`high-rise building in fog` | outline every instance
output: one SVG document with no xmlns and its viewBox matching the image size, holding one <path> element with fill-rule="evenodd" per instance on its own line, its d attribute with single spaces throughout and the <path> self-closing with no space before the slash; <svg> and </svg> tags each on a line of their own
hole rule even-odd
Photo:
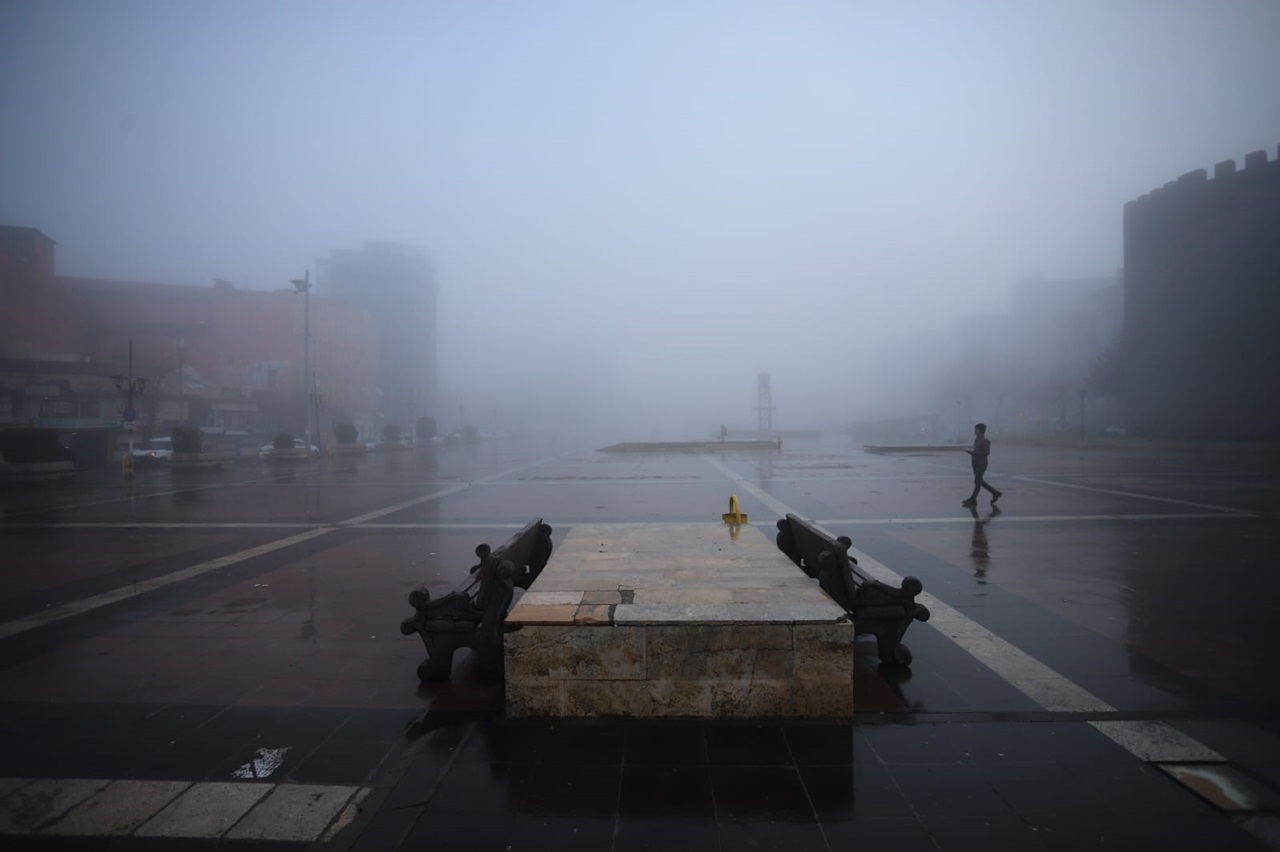
<svg viewBox="0 0 1280 852">
<path fill-rule="evenodd" d="M 379 325 L 381 346 L 380 367 L 382 397 L 380 415 L 384 423 L 411 423 L 420 416 L 437 416 L 437 291 L 431 264 L 423 249 L 390 242 L 366 241 L 361 250 L 334 249 L 320 264 L 317 287 L 319 293 L 366 310 L 375 317 Z"/>
</svg>

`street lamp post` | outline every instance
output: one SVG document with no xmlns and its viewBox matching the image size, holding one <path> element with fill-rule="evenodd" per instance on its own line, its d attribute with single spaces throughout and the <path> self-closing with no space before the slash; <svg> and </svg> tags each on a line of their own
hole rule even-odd
<svg viewBox="0 0 1280 852">
<path fill-rule="evenodd" d="M 117 392 L 126 395 L 126 406 L 121 412 L 123 426 L 129 437 L 129 454 L 122 467 L 126 474 L 132 474 L 133 448 L 133 437 L 136 426 L 137 411 L 134 407 L 134 396 L 135 390 L 139 397 L 144 394 L 147 381 L 146 377 L 134 377 L 132 372 L 133 350 L 132 340 L 130 338 L 128 352 L 128 376 L 117 374 L 111 376 Z"/>
<path fill-rule="evenodd" d="M 312 443 L 311 434 L 310 374 L 309 361 L 309 294 L 311 287 L 309 279 L 309 268 L 304 273 L 304 279 L 294 279 L 290 282 L 295 288 L 295 292 L 302 293 L 304 297 L 304 359 L 302 383 L 304 407 L 305 411 L 305 445 L 309 454 Z"/>
<path fill-rule="evenodd" d="M 316 429 L 318 443 L 317 447 L 322 456 L 324 452 L 323 447 L 324 442 L 321 438 L 325 433 L 322 423 L 321 408 L 324 396 L 316 387 L 314 394 L 314 409 Z M 312 445 L 308 444 L 307 450 L 310 455 Z"/>
</svg>

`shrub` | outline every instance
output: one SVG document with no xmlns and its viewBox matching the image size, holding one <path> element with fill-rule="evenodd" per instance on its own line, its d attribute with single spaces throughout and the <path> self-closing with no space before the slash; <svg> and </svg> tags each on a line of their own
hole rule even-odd
<svg viewBox="0 0 1280 852">
<path fill-rule="evenodd" d="M 400 438 L 400 426 L 396 423 L 389 423 L 384 426 L 383 433 L 383 441 L 388 444 L 394 444 L 399 442 Z"/>
<path fill-rule="evenodd" d="M 179 425 L 172 428 L 171 433 L 174 453 L 200 453 L 203 449 L 203 434 L 200 427 Z"/>
<path fill-rule="evenodd" d="M 275 449 L 294 449 L 294 439 L 292 435 L 286 432 L 281 432 L 275 435 L 272 444 Z"/>
<path fill-rule="evenodd" d="M 63 445 L 57 431 L 52 429 L 21 427 L 0 431 L 0 454 L 7 462 L 17 464 L 28 464 L 71 460 L 72 456 L 70 450 Z"/>
<path fill-rule="evenodd" d="M 358 430 L 353 423 L 338 423 L 334 425 L 334 437 L 339 444 L 347 445 L 356 444 L 358 437 Z"/>
</svg>

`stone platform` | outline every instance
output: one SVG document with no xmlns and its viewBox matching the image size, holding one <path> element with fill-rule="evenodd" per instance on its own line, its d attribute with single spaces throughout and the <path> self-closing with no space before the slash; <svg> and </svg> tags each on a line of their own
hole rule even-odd
<svg viewBox="0 0 1280 852">
<path fill-rule="evenodd" d="M 506 710 L 508 717 L 847 718 L 853 714 L 854 629 L 843 610 L 773 546 L 770 527 L 706 524 L 582 525 L 573 527 L 536 582 L 507 615 L 505 642 Z"/>
</svg>

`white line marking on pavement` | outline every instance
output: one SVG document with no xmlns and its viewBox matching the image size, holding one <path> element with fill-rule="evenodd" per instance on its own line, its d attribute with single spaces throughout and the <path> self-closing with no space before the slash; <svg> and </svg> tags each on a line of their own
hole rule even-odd
<svg viewBox="0 0 1280 852">
<path fill-rule="evenodd" d="M 1046 710 L 1068 712 L 1116 712 L 1115 708 L 927 592 L 922 592 L 916 599 L 930 610 L 929 624 Z M 1163 722 L 1135 722 L 1115 720 L 1089 723 L 1097 730 L 1144 761 L 1149 754 L 1159 754 L 1162 761 L 1226 760 L 1222 756 Z M 703 456 L 739 488 L 782 517 L 792 512 L 788 506 L 713 458 Z M 863 571 L 875 579 L 896 586 L 901 584 L 903 577 L 862 551 L 852 547 L 850 551 Z"/>
<path fill-rule="evenodd" d="M 280 784 L 225 834 L 226 839 L 298 841 L 314 841 L 343 809 L 355 792 L 355 788 L 330 786 L 291 784 Z"/>
<path fill-rule="evenodd" d="M 1151 762 L 1207 762 L 1226 761 L 1223 756 L 1185 734 L 1159 722 L 1127 721 L 1096 721 L 1091 724 L 1131 752 L 1144 760 Z"/>
<path fill-rule="evenodd" d="M 135 837 L 178 837 L 219 838 L 244 817 L 246 813 L 272 790 L 275 785 L 264 783 L 205 782 L 194 785 L 154 815 L 135 831 Z"/>
<path fill-rule="evenodd" d="M 275 477 L 263 477 L 254 479 L 248 479 L 222 485 L 176 488 L 160 491 L 148 491 L 141 494 L 126 493 L 121 496 L 107 499 L 27 509 L 18 511 L 14 515 L 52 512 L 106 505 L 175 495 L 210 489 L 214 487 L 235 487 L 275 481 Z M 125 485 L 120 487 L 127 489 L 131 486 Z"/>
<path fill-rule="evenodd" d="M 1180 520 L 1241 519 L 1256 518 L 1256 514 L 1232 511 L 1228 512 L 1198 513 L 1097 514 L 1081 515 L 1017 515 L 1003 512 L 997 516 L 999 524 L 1034 522 L 1038 523 L 1055 522 L 1138 521 L 1161 520 Z M 964 514 L 951 517 L 839 519 L 823 520 L 822 524 L 860 525 L 972 524 L 972 516 Z M 993 516 L 983 515 L 983 520 Z"/>
<path fill-rule="evenodd" d="M 345 807 L 319 839 L 322 843 L 328 842 L 357 818 L 361 812 L 364 801 L 373 790 L 369 787 L 363 787 L 350 799 Z"/>
<path fill-rule="evenodd" d="M 451 495 L 468 489 L 474 486 L 487 483 L 507 477 L 540 463 L 536 462 L 532 465 L 528 465 L 509 469 L 495 474 L 416 498 L 382 509 L 351 518 L 339 523 L 340 526 L 351 526 L 360 525 L 410 507 Z"/>
<path fill-rule="evenodd" d="M 51 608 L 29 616 L 0 624 L 0 639 L 41 627 L 106 606 L 215 570 L 307 541 L 433 500 L 511 475 L 534 465 L 529 465 L 499 472 L 480 479 L 409 500 L 388 507 L 324 526 L 304 527 L 306 531 L 110 591 L 99 595 Z M 137 528 L 138 524 L 119 524 L 120 528 Z"/>
<path fill-rule="evenodd" d="M 1007 480 L 1026 482 L 1049 487 L 1083 491 L 1159 503 L 1232 513 L 1253 514 L 1236 507 L 1228 507 L 1155 495 L 1066 482 L 1060 480 L 1081 476 L 1094 476 L 1090 474 L 1071 474 L 1063 473 L 1059 479 L 1057 475 L 1013 474 L 1008 476 Z M 950 470 L 957 470 L 954 466 L 925 461 L 923 463 L 933 467 L 940 467 Z M 1139 474 L 1148 477 L 1170 476 L 1170 474 Z M 1097 474 L 1098 478 L 1105 476 L 1125 476 L 1129 474 Z M 1045 477 L 1051 475 L 1056 477 L 1053 480 Z"/>
<path fill-rule="evenodd" d="M 2 528 L 9 529 L 19 528 L 26 529 L 167 529 L 193 530 L 200 529 L 317 529 L 331 528 L 337 525 L 330 524 L 303 522 L 67 522 L 65 523 L 22 523 L 4 524 Z"/>
<path fill-rule="evenodd" d="M 0 829 L 4 834 L 115 837 L 131 835 L 150 837 L 250 839 L 268 841 L 312 842 L 330 838 L 353 820 L 371 788 L 335 785 L 87 779 L 51 779 L 3 778 L 0 787 L 10 792 L 0 798 Z"/>
<path fill-rule="evenodd" d="M 340 529 L 437 530 L 520 529 L 525 524 L 515 522 L 379 523 L 342 521 L 334 523 L 301 523 L 297 522 L 249 523 L 228 522 L 154 523 L 89 522 L 75 523 L 20 523 L 2 525 L 7 529 L 162 529 L 185 530 L 263 529 L 336 531 Z M 998 523 L 1066 523 L 1079 522 L 1250 519 L 1259 517 L 1256 513 L 1230 512 L 1191 513 L 1181 512 L 1130 514 L 1041 515 L 1000 514 Z M 959 514 L 948 517 L 889 517 L 825 519 L 817 523 L 847 526 L 966 524 L 974 522 L 970 515 Z M 588 524 L 599 526 L 630 526 L 663 522 L 637 521 L 558 520 L 556 526 L 564 528 Z M 444 494 L 438 492 L 431 497 L 436 500 Z M 401 504 L 395 511 L 406 508 Z"/>
<path fill-rule="evenodd" d="M 110 783 L 107 779 L 38 779 L 20 786 L 0 801 L 0 835 L 15 834 L 31 834 L 50 824 L 81 803 L 96 794 Z"/>
<path fill-rule="evenodd" d="M 1244 511 L 1238 508 L 1152 495 L 1056 481 L 1022 475 L 1014 475 L 1012 479 L 1018 481 L 1031 482 L 1037 484 L 1060 488 L 1104 494 L 1167 504 L 1172 505 L 1178 505 L 1207 510 L 1236 513 Z"/>
<path fill-rule="evenodd" d="M 116 836 L 130 834 L 192 785 L 189 781 L 154 781 L 116 780 L 95 795 L 69 811 L 65 816 L 45 829 L 44 833 L 56 835 L 89 836 Z"/>
<path fill-rule="evenodd" d="M 396 530 L 400 529 L 411 530 L 482 530 L 505 529 L 521 529 L 528 523 L 504 522 L 483 523 L 465 522 L 456 523 L 401 523 L 361 524 L 357 527 L 362 530 L 375 529 Z"/>
<path fill-rule="evenodd" d="M 142 581 L 95 596 L 48 609 L 28 617 L 0 624 L 0 638 L 5 638 L 134 597 L 193 577 L 319 537 L 333 531 L 329 529 L 316 529 L 294 535 Z"/>
</svg>

